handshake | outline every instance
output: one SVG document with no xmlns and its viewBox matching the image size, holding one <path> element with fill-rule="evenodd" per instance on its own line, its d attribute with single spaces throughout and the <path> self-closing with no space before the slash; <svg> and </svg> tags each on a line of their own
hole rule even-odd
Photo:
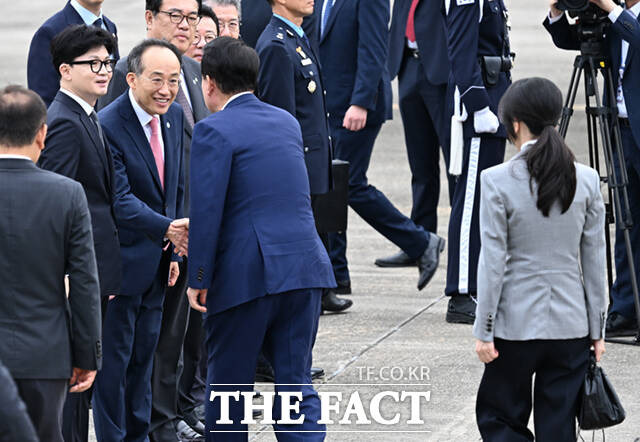
<svg viewBox="0 0 640 442">
<path fill-rule="evenodd" d="M 188 256 L 188 244 L 189 222 L 189 218 L 183 218 L 172 221 L 167 230 L 165 237 L 173 244 L 175 253 L 181 256 Z"/>
</svg>

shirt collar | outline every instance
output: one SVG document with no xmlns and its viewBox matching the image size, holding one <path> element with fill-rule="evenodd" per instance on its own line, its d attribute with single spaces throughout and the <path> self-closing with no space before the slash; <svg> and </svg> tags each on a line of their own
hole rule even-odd
<svg viewBox="0 0 640 442">
<path fill-rule="evenodd" d="M 76 10 L 83 20 L 87 26 L 91 26 L 98 18 L 103 18 L 101 10 L 98 16 L 93 13 L 84 7 L 76 0 L 71 0 L 70 5 Z"/>
<path fill-rule="evenodd" d="M 220 108 L 221 111 L 225 109 L 232 101 L 244 95 L 252 94 L 254 92 L 249 91 L 245 91 L 232 96 L 229 99 L 221 109 Z"/>
<path fill-rule="evenodd" d="M 638 3 L 637 3 L 632 7 L 630 9 L 624 8 L 630 11 L 636 18 L 640 15 L 640 2 Z"/>
<path fill-rule="evenodd" d="M 151 115 L 146 112 L 137 102 L 135 98 L 131 89 L 128 90 L 129 98 L 131 102 L 133 108 L 139 120 L 139 121 L 143 128 L 147 126 L 154 117 L 158 117 L 158 115 Z"/>
<path fill-rule="evenodd" d="M 82 108 L 89 117 L 93 111 L 94 113 L 94 107 L 92 106 L 83 99 L 70 91 L 60 87 L 60 91 L 68 96 L 78 103 Z"/>
<path fill-rule="evenodd" d="M 31 161 L 33 161 L 28 156 L 16 154 L 0 154 L 0 159 L 25 159 Z"/>
<path fill-rule="evenodd" d="M 284 22 L 288 25 L 297 33 L 299 37 L 303 38 L 305 34 L 303 28 L 295 24 L 289 20 L 275 13 L 273 15 L 277 18 Z"/>
<path fill-rule="evenodd" d="M 523 153 L 535 144 L 535 143 L 539 140 L 535 139 L 524 143 L 521 147 L 520 150 L 521 153 Z"/>
</svg>

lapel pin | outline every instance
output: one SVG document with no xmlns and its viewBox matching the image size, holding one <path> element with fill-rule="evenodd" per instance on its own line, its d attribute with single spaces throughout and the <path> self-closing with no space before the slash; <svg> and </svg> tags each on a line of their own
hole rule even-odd
<svg viewBox="0 0 640 442">
<path fill-rule="evenodd" d="M 193 79 L 193 83 L 196 84 L 198 83 L 198 78 L 196 77 L 194 78 Z"/>
<path fill-rule="evenodd" d="M 167 128 L 170 128 L 171 127 L 170 122 L 167 122 L 166 124 Z"/>
</svg>

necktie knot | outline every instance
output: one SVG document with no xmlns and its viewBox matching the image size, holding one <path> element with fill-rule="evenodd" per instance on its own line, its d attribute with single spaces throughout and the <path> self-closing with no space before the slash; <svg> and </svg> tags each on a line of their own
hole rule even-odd
<svg viewBox="0 0 640 442">
<path fill-rule="evenodd" d="M 92 25 L 99 28 L 102 28 L 103 24 L 103 19 L 101 18 L 99 18 L 95 20 Z"/>
</svg>

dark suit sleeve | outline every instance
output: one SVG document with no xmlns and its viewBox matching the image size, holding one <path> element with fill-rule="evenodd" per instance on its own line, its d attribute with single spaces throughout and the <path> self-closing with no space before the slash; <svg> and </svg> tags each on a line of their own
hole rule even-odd
<svg viewBox="0 0 640 442">
<path fill-rule="evenodd" d="M 462 101 L 469 115 L 490 105 L 489 97 L 484 85 L 478 58 L 479 22 L 479 6 L 477 0 L 473 3 L 458 6 L 456 0 L 451 0 L 449 12 L 447 16 L 448 49 L 452 72 L 455 83 L 459 90 Z"/>
<path fill-rule="evenodd" d="M 621 39 L 626 40 L 629 44 L 629 45 L 637 50 L 640 49 L 640 24 L 627 9 L 623 11 L 618 18 L 612 25 L 611 29 L 619 35 Z"/>
<path fill-rule="evenodd" d="M 286 51 L 284 45 L 278 42 L 273 42 L 262 49 L 259 54 L 260 58 L 259 86 L 260 98 L 265 102 L 288 111 L 291 115 L 296 116 L 296 110 L 295 89 L 294 85 L 295 79 L 295 73 L 293 64 Z"/>
<path fill-rule="evenodd" d="M 185 163 L 184 146 L 186 135 L 182 127 L 180 129 L 182 144 L 180 147 L 180 151 L 179 160 L 180 158 L 179 170 L 176 207 L 176 219 L 180 219 L 184 217 L 185 195 Z M 182 258 L 174 252 L 172 254 L 172 261 L 178 262 L 182 262 Z M 180 120 L 184 126 L 184 118 L 181 112 L 182 117 Z"/>
<path fill-rule="evenodd" d="M 356 78 L 350 104 L 355 105 L 371 110 L 375 109 L 379 85 L 386 65 L 388 50 L 388 25 L 390 17 L 389 0 L 369 0 L 360 3 L 358 10 L 358 46 Z"/>
<path fill-rule="evenodd" d="M 128 88 L 128 84 L 126 80 L 127 70 L 127 59 L 123 58 L 118 61 L 114 70 L 108 89 L 107 93 L 104 97 L 100 97 L 97 104 L 98 109 L 102 109 L 124 93 Z"/>
<path fill-rule="evenodd" d="M 555 46 L 562 49 L 571 50 L 580 50 L 580 42 L 577 33 L 577 26 L 569 23 L 565 13 L 558 21 L 551 24 L 547 16 L 542 24 L 551 36 Z"/>
<path fill-rule="evenodd" d="M 2 398 L 3 404 L 0 408 L 0 442 L 13 442 L 17 441 L 26 442 L 39 442 L 33 425 L 30 419 L 25 405 L 20 397 L 16 386 L 10 373 L 4 365 L 0 362 L 0 398 Z"/>
<path fill-rule="evenodd" d="M 68 300 L 71 312 L 72 366 L 88 370 L 100 370 L 102 357 L 101 344 L 101 326 L 100 293 L 91 227 L 91 220 L 87 202 L 84 192 L 80 184 L 74 182 L 70 196 L 72 200 L 71 210 L 68 215 L 69 221 L 67 245 L 66 267 L 65 271 L 69 277 L 69 293 Z"/>
<path fill-rule="evenodd" d="M 107 129 L 103 126 L 113 159 L 115 183 L 114 208 L 117 224 L 131 230 L 143 232 L 155 241 L 162 241 L 172 220 L 154 211 L 146 204 L 135 196 L 131 191 L 127 171 L 122 152 L 112 138 Z"/>
<path fill-rule="evenodd" d="M 54 120 L 48 130 L 44 149 L 38 161 L 38 166 L 44 169 L 75 179 L 77 173 L 80 160 L 81 150 L 79 146 L 81 142 L 79 135 L 79 128 L 70 120 Z"/>
<path fill-rule="evenodd" d="M 210 287 L 213 276 L 219 237 L 224 212 L 225 200 L 230 177 L 233 159 L 233 150 L 215 130 L 208 126 L 200 124 L 195 127 L 192 145 L 192 156 L 190 176 L 190 224 L 189 241 L 190 245 L 189 254 L 189 287 L 198 289 Z"/>
<path fill-rule="evenodd" d="M 53 29 L 42 27 L 34 34 L 29 51 L 27 65 L 27 70 L 28 88 L 36 92 L 43 100 L 47 107 L 51 104 L 59 87 L 60 79 L 54 68 L 50 51 L 50 43 L 53 37 Z"/>
</svg>

